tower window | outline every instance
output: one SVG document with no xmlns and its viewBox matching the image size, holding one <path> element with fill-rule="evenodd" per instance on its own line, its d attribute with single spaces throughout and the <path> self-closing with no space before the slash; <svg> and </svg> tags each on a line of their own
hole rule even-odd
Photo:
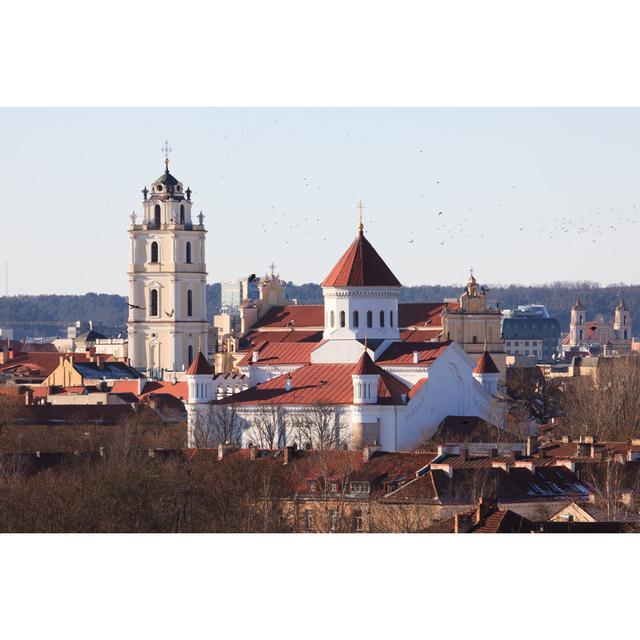
<svg viewBox="0 0 640 640">
<path fill-rule="evenodd" d="M 184 205 L 180 205 L 180 224 L 184 224 L 185 222 L 185 210 Z"/>
<path fill-rule="evenodd" d="M 345 313 L 344 311 L 340 311 L 340 327 L 345 327 L 346 321 Z"/>
<path fill-rule="evenodd" d="M 153 263 L 157 263 L 158 261 L 159 256 L 158 243 L 154 241 L 151 245 L 151 257 L 150 262 Z"/>
<path fill-rule="evenodd" d="M 353 314 L 353 326 L 354 328 L 358 328 L 359 326 L 359 315 L 358 311 L 354 311 Z"/>
<path fill-rule="evenodd" d="M 334 311 L 331 311 L 330 314 L 330 324 L 331 328 L 333 328 L 335 324 L 335 316 Z"/>
<path fill-rule="evenodd" d="M 161 223 L 161 208 L 159 204 L 156 204 L 154 208 L 154 226 L 159 227 Z"/>
<path fill-rule="evenodd" d="M 186 246 L 186 263 L 190 264 L 192 262 L 191 253 L 191 243 L 187 241 Z"/>
<path fill-rule="evenodd" d="M 368 310 L 370 311 L 367 311 L 367 328 L 372 328 L 373 326 L 373 318 L 372 311 Z"/>
<path fill-rule="evenodd" d="M 382 310 L 381 309 L 379 316 L 380 323 L 380 327 L 384 327 L 385 325 L 384 315 L 384 311 Z"/>
<path fill-rule="evenodd" d="M 193 301 L 192 290 L 189 289 L 187 292 L 187 314 L 190 318 L 193 314 Z"/>
<path fill-rule="evenodd" d="M 393 310 L 391 310 L 389 314 L 389 326 L 392 327 L 394 326 L 393 314 Z"/>
<path fill-rule="evenodd" d="M 158 289 L 152 289 L 150 293 L 150 316 L 158 316 Z"/>
<path fill-rule="evenodd" d="M 188 356 L 187 361 L 188 359 L 188 365 L 191 365 L 192 361 L 193 363 L 194 355 L 194 350 L 192 345 L 189 345 L 188 350 Z"/>
</svg>

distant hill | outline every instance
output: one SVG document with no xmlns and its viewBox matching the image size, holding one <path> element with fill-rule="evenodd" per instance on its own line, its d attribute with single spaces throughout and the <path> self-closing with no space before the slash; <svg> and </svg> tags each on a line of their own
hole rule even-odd
<svg viewBox="0 0 640 640">
<path fill-rule="evenodd" d="M 128 309 L 126 297 L 92 292 L 82 295 L 60 295 L 18 296 L 0 297 L 0 326 L 8 321 L 13 322 L 17 339 L 27 336 L 44 336 L 65 335 L 66 324 L 75 320 L 91 320 L 107 328 L 125 329 Z M 640 285 L 619 285 L 603 287 L 591 282 L 570 283 L 566 282 L 557 282 L 548 285 L 534 286 L 511 285 L 491 287 L 489 294 L 490 304 L 499 303 L 503 309 L 529 303 L 544 304 L 552 316 L 557 318 L 563 330 L 568 330 L 570 308 L 579 294 L 586 309 L 588 319 L 593 319 L 598 313 L 610 317 L 622 294 L 631 310 L 635 334 L 640 335 Z M 424 285 L 402 288 L 401 300 L 405 302 L 440 301 L 446 297 L 457 297 L 463 289 L 461 285 Z M 322 294 L 320 286 L 314 283 L 296 284 L 288 282 L 285 287 L 288 298 L 297 300 L 299 304 L 322 303 Z M 220 309 L 220 283 L 207 285 L 207 311 L 209 318 Z"/>
</svg>

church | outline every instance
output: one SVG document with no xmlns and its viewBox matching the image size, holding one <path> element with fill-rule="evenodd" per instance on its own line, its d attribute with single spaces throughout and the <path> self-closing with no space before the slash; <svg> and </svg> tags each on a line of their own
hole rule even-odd
<svg viewBox="0 0 640 640">
<path fill-rule="evenodd" d="M 456 303 L 399 304 L 401 283 L 367 239 L 362 222 L 353 241 L 322 283 L 324 305 L 269 306 L 247 334 L 250 345 L 237 366 L 244 382 L 236 393 L 224 393 L 206 359 L 200 353 L 187 372 L 189 446 L 196 446 L 199 432 L 215 426 L 215 421 L 239 421 L 238 439 L 243 446 L 275 447 L 295 443 L 299 446 L 356 448 L 376 444 L 389 451 L 411 449 L 419 439 L 432 435 L 446 416 L 477 416 L 502 427 L 503 417 L 497 394 L 500 373 L 485 344 L 476 360 L 453 340 L 440 340 L 441 327 L 435 327 L 444 311 L 457 309 Z M 258 306 L 268 297 L 282 300 L 278 292 L 281 285 L 274 276 L 262 282 Z M 260 315 L 254 308 L 252 320 Z"/>
</svg>

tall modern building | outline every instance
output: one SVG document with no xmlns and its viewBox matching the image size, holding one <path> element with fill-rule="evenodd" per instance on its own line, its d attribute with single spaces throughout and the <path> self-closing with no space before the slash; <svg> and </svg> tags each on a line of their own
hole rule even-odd
<svg viewBox="0 0 640 640">
<path fill-rule="evenodd" d="M 241 304 L 245 300 L 256 300 L 259 296 L 258 286 L 259 280 L 256 275 L 229 281 L 225 281 L 221 283 L 221 312 L 238 315 Z"/>
<path fill-rule="evenodd" d="M 207 353 L 208 324 L 206 314 L 206 294 L 205 231 L 202 212 L 195 223 L 192 219 L 191 189 L 183 189 L 183 184 L 168 171 L 169 161 L 166 157 L 164 173 L 151 185 L 151 189 L 143 188 L 143 215 L 140 224 L 136 224 L 136 214 L 132 213 L 129 234 L 131 241 L 131 260 L 128 273 L 130 286 L 128 328 L 130 358 L 132 366 L 158 375 L 163 371 L 181 371 L 187 369 L 199 352 Z"/>
</svg>

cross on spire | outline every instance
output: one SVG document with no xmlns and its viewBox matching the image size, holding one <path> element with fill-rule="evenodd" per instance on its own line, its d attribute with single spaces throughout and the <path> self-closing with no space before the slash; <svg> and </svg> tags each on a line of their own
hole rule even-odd
<svg viewBox="0 0 640 640">
<path fill-rule="evenodd" d="M 274 276 L 276 266 L 275 263 L 272 262 L 269 266 L 271 273 L 271 278 L 275 277 Z"/>
<path fill-rule="evenodd" d="M 172 149 L 169 145 L 168 141 L 165 139 L 163 147 L 161 149 L 165 157 L 165 165 L 167 172 L 168 170 L 169 159 L 169 155 L 172 151 Z"/>
<path fill-rule="evenodd" d="M 359 228 L 360 232 L 362 232 L 364 228 L 364 205 L 361 199 L 357 205 L 358 210 L 359 208 Z"/>
</svg>

